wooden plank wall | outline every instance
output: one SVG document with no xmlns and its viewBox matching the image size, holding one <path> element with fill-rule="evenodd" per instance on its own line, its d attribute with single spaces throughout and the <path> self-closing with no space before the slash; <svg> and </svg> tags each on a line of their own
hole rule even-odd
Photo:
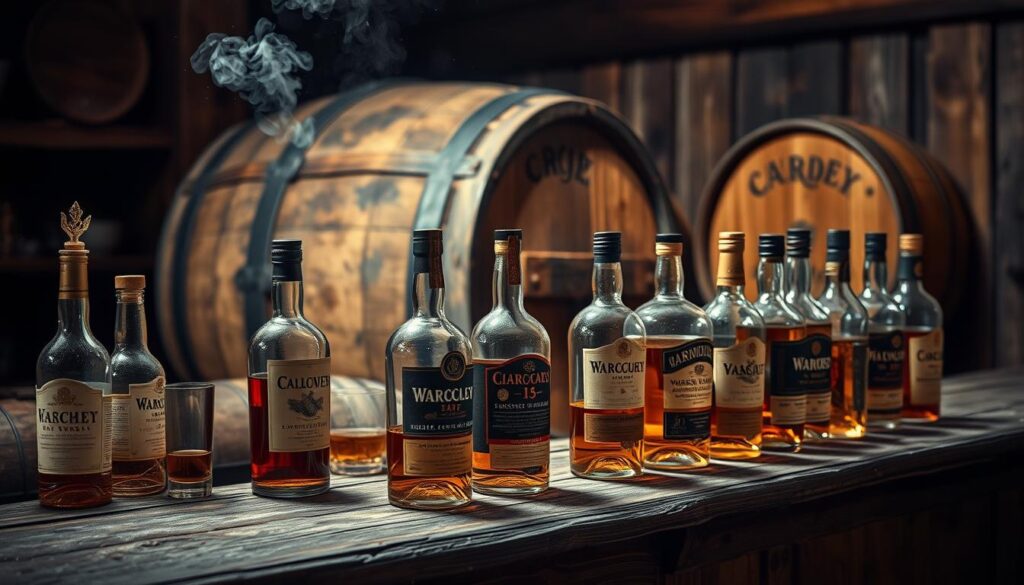
<svg viewBox="0 0 1024 585">
<path fill-rule="evenodd" d="M 734 141 L 763 124 L 785 117 L 822 114 L 850 115 L 901 134 L 925 146 L 949 168 L 963 190 L 975 236 L 977 265 L 967 286 L 972 305 L 960 318 L 971 323 L 981 349 L 968 358 L 950 357 L 958 370 L 1024 363 L 1024 196 L 1021 192 L 1024 168 L 1024 22 L 995 20 L 915 27 L 911 30 L 804 39 L 785 44 L 762 45 L 583 65 L 576 69 L 535 72 L 515 80 L 576 92 L 609 103 L 629 120 L 650 150 L 687 219 L 695 218 L 703 188 L 713 168 Z M 966 329 L 949 322 L 949 336 L 955 340 Z"/>
</svg>

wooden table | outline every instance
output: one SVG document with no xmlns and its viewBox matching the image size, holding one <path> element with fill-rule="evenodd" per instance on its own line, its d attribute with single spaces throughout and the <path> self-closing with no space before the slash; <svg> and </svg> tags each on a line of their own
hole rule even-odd
<svg viewBox="0 0 1024 585">
<path fill-rule="evenodd" d="M 1019 582 L 1024 561 L 1024 369 L 969 374 L 945 381 L 942 422 L 905 426 L 897 432 L 874 434 L 861 441 L 829 442 L 793 455 L 766 455 L 756 462 L 720 463 L 683 477 L 650 476 L 631 484 L 582 480 L 568 474 L 566 439 L 554 441 L 552 490 L 532 498 L 479 497 L 470 507 L 447 513 L 399 510 L 387 504 L 384 478 L 335 478 L 329 494 L 295 502 L 251 496 L 248 484 L 220 487 L 211 500 L 189 503 L 158 497 L 116 503 L 100 509 L 60 512 L 41 509 L 35 501 L 0 506 L 0 582 L 142 583 L 180 581 L 209 583 L 233 580 L 352 583 L 447 580 L 525 581 L 706 582 L 784 581 L 815 582 Z"/>
</svg>

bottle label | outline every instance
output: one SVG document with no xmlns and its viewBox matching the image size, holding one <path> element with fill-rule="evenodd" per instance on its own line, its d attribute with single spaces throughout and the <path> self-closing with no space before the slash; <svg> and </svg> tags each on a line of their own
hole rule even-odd
<svg viewBox="0 0 1024 585">
<path fill-rule="evenodd" d="M 546 357 L 536 354 L 526 354 L 507 360 L 477 360 L 474 365 L 474 402 L 473 451 L 491 454 L 491 469 L 527 469 L 539 471 L 539 467 L 548 465 L 548 445 L 550 438 L 550 366 Z"/>
<path fill-rule="evenodd" d="M 635 414 L 620 414 L 584 413 L 584 440 L 588 442 L 603 442 L 614 443 L 633 442 L 642 440 L 643 436 L 644 414 L 640 412 Z"/>
<path fill-rule="evenodd" d="M 827 334 L 811 334 L 804 338 L 791 352 L 792 366 L 800 385 L 807 391 L 805 421 L 814 424 L 828 424 L 831 417 L 832 373 L 832 340 Z"/>
<path fill-rule="evenodd" d="M 667 440 L 684 440 L 705 439 L 710 436 L 711 411 L 702 412 L 665 412 L 663 418 L 663 437 Z"/>
<path fill-rule="evenodd" d="M 268 413 L 269 449 L 273 452 L 301 452 L 330 448 L 330 357 L 293 360 L 268 360 Z"/>
<path fill-rule="evenodd" d="M 790 396 L 811 393 L 818 393 L 830 390 L 831 384 L 831 341 L 828 336 L 821 334 L 813 334 L 797 341 L 772 341 L 771 352 L 771 395 Z"/>
<path fill-rule="evenodd" d="M 943 334 L 942 329 L 935 329 L 925 335 L 909 337 L 910 389 L 910 399 L 911 405 L 939 405 L 941 398 L 941 382 L 943 367 Z"/>
<path fill-rule="evenodd" d="M 717 422 L 714 435 L 718 437 L 741 437 L 748 441 L 752 441 L 763 432 L 763 404 L 754 409 L 739 410 L 717 409 L 716 414 Z"/>
<path fill-rule="evenodd" d="M 404 475 L 418 477 L 457 476 L 471 473 L 472 464 L 472 437 L 468 433 L 460 436 L 436 438 L 418 437 L 403 437 L 403 467 Z"/>
<path fill-rule="evenodd" d="M 662 351 L 660 364 L 663 395 L 663 438 L 670 440 L 685 440 L 710 437 L 710 413 L 713 391 L 713 359 L 714 349 L 710 340 L 706 338 L 699 338 Z"/>
<path fill-rule="evenodd" d="M 102 389 L 79 381 L 68 379 L 55 379 L 46 383 L 36 391 L 36 428 L 38 469 L 40 473 L 60 475 L 77 475 L 102 473 L 111 471 L 112 428 L 111 397 L 103 395 Z"/>
<path fill-rule="evenodd" d="M 714 396 L 716 407 L 731 409 L 761 409 L 764 401 L 764 383 L 766 352 L 765 343 L 759 338 L 751 337 L 730 347 L 714 349 Z"/>
<path fill-rule="evenodd" d="M 869 346 L 867 404 L 867 411 L 877 418 L 881 416 L 898 417 L 903 405 L 903 385 L 905 353 L 903 333 L 899 331 L 869 334 Z"/>
<path fill-rule="evenodd" d="M 443 357 L 439 367 L 405 367 L 402 371 L 402 395 L 403 431 L 404 436 L 432 437 L 471 433 L 473 420 L 474 366 L 467 366 L 464 354 L 452 350 Z"/>
<path fill-rule="evenodd" d="M 112 456 L 115 461 L 132 461 L 165 458 L 165 380 L 162 375 L 146 383 L 140 384 L 130 384 L 128 394 L 112 394 Z"/>
<path fill-rule="evenodd" d="M 583 348 L 583 380 L 584 408 L 589 409 L 613 409 L 620 410 L 644 407 L 645 345 L 639 339 L 623 337 L 610 344 L 596 348 Z"/>
</svg>

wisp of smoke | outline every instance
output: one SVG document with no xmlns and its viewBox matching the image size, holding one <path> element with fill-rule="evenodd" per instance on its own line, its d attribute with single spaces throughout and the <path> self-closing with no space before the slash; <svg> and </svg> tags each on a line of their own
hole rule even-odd
<svg viewBox="0 0 1024 585">
<path fill-rule="evenodd" d="M 272 0 L 272 7 L 275 13 L 279 13 L 283 10 L 302 10 L 304 18 L 308 19 L 315 15 L 319 16 L 326 19 L 334 9 L 335 0 Z"/>
</svg>

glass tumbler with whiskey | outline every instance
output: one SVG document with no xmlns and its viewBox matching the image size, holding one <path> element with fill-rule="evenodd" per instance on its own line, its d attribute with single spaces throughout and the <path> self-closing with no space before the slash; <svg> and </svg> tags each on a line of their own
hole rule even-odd
<svg viewBox="0 0 1024 585">
<path fill-rule="evenodd" d="M 366 382 L 353 386 L 344 386 L 332 388 L 331 408 L 332 406 L 330 441 L 330 468 L 332 473 L 342 475 L 370 475 L 384 471 L 384 457 L 386 438 L 386 403 L 384 387 L 372 382 Z"/>
<path fill-rule="evenodd" d="M 182 382 L 165 386 L 165 412 L 168 486 L 167 496 L 178 499 L 195 499 L 209 497 L 212 493 L 212 458 L 215 386 L 209 383 Z"/>
</svg>

